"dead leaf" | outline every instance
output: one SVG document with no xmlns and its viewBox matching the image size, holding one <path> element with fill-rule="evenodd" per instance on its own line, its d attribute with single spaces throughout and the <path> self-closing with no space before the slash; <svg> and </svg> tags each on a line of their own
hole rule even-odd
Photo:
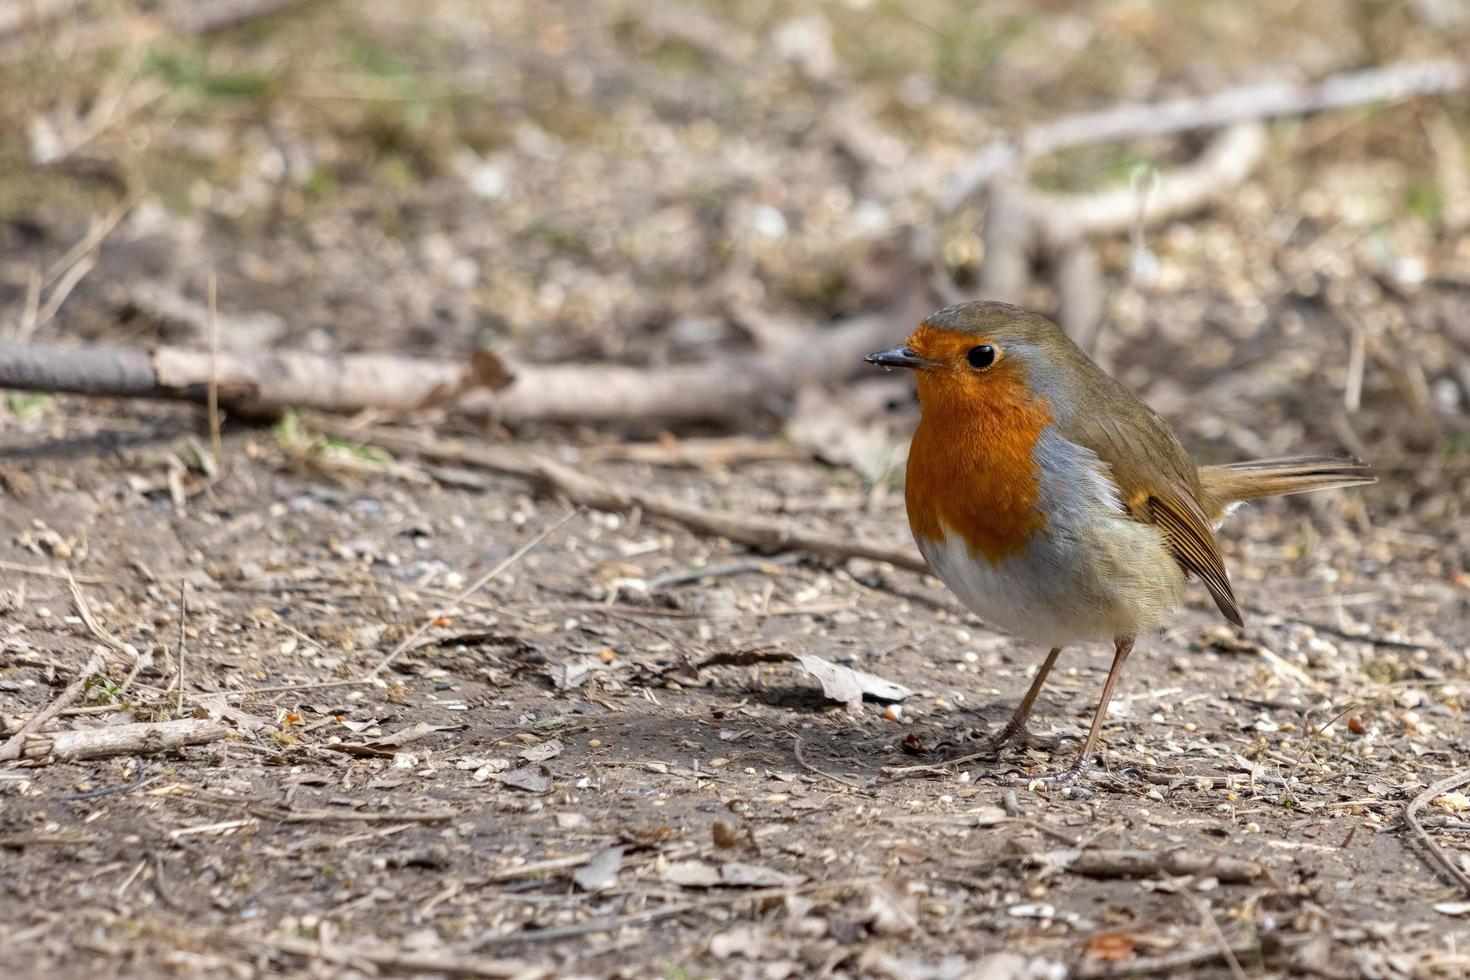
<svg viewBox="0 0 1470 980">
<path fill-rule="evenodd" d="M 669 863 L 660 874 L 660 879 L 668 883 L 682 887 L 708 888 L 720 885 L 723 880 L 720 870 L 702 861 L 694 860 L 686 860 Z"/>
<path fill-rule="evenodd" d="M 1135 955 L 1136 940 L 1131 934 L 1116 932 L 1101 932 L 1095 934 L 1088 939 L 1083 949 L 1083 956 L 1100 960 L 1118 962 L 1130 959 Z"/>
<path fill-rule="evenodd" d="M 770 941 L 768 934 L 758 931 L 754 926 L 742 925 L 712 936 L 709 942 L 710 953 L 718 959 L 726 959 L 737 956 L 749 959 L 759 959 L 767 952 Z"/>
<path fill-rule="evenodd" d="M 1442 808 L 1454 813 L 1464 813 L 1470 810 L 1470 797 L 1460 790 L 1437 797 L 1431 801 L 1431 805 Z"/>
<path fill-rule="evenodd" d="M 900 701 L 914 693 L 904 686 L 884 679 L 872 674 L 832 663 L 818 656 L 809 654 L 798 654 L 794 659 L 820 683 L 827 698 L 855 707 L 860 703 L 864 693 L 880 701 Z"/>
<path fill-rule="evenodd" d="M 500 773 L 491 773 L 489 778 L 512 787 L 535 793 L 543 793 L 549 791 L 553 782 L 551 775 L 543 766 L 527 766 L 517 769 Z"/>
<path fill-rule="evenodd" d="M 740 887 L 789 887 L 798 885 L 808 880 L 805 875 L 782 872 L 762 866 L 736 862 L 722 864 L 720 871 L 722 882 L 726 885 Z"/>
<path fill-rule="evenodd" d="M 502 390 L 513 382 L 515 376 L 499 356 L 488 350 L 476 350 L 471 356 L 469 372 L 473 384 L 487 388 L 493 392 Z"/>
<path fill-rule="evenodd" d="M 561 663 L 553 664 L 549 670 L 548 675 L 554 687 L 559 690 L 568 690 L 577 688 L 586 682 L 594 665 L 593 661 L 589 657 L 582 656 L 573 658 Z"/>
<path fill-rule="evenodd" d="M 721 821 L 715 821 L 712 827 L 712 839 L 715 845 L 721 848 L 732 848 L 746 846 L 752 842 L 748 834 L 742 834 L 728 824 Z"/>
<path fill-rule="evenodd" d="M 868 899 L 864 918 L 873 933 L 880 935 L 904 936 L 912 933 L 918 928 L 918 893 L 910 881 L 899 879 L 886 879 L 868 886 Z"/>
<path fill-rule="evenodd" d="M 585 892 L 598 892 L 616 886 L 621 868 L 624 849 L 620 846 L 608 848 L 599 852 L 586 864 L 573 873 L 572 877 L 575 884 Z"/>
<path fill-rule="evenodd" d="M 647 846 L 652 846 L 666 843 L 674 839 L 679 833 L 672 827 L 662 824 L 657 825 L 636 825 L 625 828 L 622 832 L 622 836 L 627 840 Z"/>
<path fill-rule="evenodd" d="M 557 757 L 562 753 L 564 746 L 558 739 L 552 739 L 547 741 L 532 745 L 518 753 L 518 758 L 531 763 L 541 763 Z"/>
<path fill-rule="evenodd" d="M 911 696 L 913 692 L 904 686 L 869 673 L 838 665 L 812 654 L 792 655 L 776 651 L 760 650 L 749 650 L 714 655 L 692 666 L 695 671 L 707 666 L 740 665 L 774 662 L 796 661 L 822 685 L 824 696 L 852 707 L 857 705 L 865 694 L 879 701 L 897 701 Z"/>
<path fill-rule="evenodd" d="M 222 698 L 200 698 L 196 702 L 193 712 L 194 718 L 206 718 L 223 721 L 234 726 L 244 732 L 253 735 L 272 725 L 268 720 L 242 711 L 225 703 Z"/>
<path fill-rule="evenodd" d="M 444 731 L 462 730 L 465 726 L 461 725 L 431 725 L 427 723 L 421 722 L 408 728 L 373 739 L 368 740 L 365 744 L 374 747 L 382 748 L 403 746 L 435 732 Z"/>
</svg>

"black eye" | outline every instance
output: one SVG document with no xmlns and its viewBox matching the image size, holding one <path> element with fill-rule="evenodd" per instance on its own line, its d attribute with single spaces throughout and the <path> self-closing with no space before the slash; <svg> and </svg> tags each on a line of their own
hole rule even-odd
<svg viewBox="0 0 1470 980">
<path fill-rule="evenodd" d="M 996 350 L 991 344 L 982 344 L 971 348 L 966 355 L 970 365 L 978 370 L 982 370 L 992 365 L 996 358 Z"/>
</svg>

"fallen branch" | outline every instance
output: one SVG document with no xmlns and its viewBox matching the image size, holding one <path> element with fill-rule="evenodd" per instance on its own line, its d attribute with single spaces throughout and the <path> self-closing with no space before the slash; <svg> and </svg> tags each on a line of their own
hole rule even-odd
<svg viewBox="0 0 1470 980">
<path fill-rule="evenodd" d="M 1140 222 L 1145 226 L 1154 226 L 1197 210 L 1243 183 L 1264 158 L 1268 142 L 1265 128 L 1252 122 L 1231 127 L 1216 137 L 1194 161 L 1161 174 L 1144 199 L 1141 214 L 1139 195 L 1131 186 L 1076 195 L 1044 193 L 1030 189 L 1025 192 L 1041 240 L 1055 249 L 1083 236 L 1124 232 Z"/>
<path fill-rule="evenodd" d="M 1258 862 L 1215 854 L 1192 853 L 1181 850 L 1155 851 L 1125 850 L 1082 850 L 1073 855 L 1065 854 L 1047 856 L 1071 873 L 1101 879 L 1179 876 L 1209 876 L 1225 883 L 1243 883 L 1256 880 L 1266 873 Z"/>
<path fill-rule="evenodd" d="M 1187 851 L 1082 851 L 1066 868 L 1073 873 L 1094 879 L 1141 879 L 1145 877 L 1179 876 L 1183 874 L 1208 877 L 1232 884 L 1251 882 L 1267 873 L 1257 862 L 1218 854 L 1197 854 Z"/>
<path fill-rule="evenodd" d="M 288 823 L 363 822 L 439 823 L 454 819 L 459 814 L 453 810 L 411 811 L 361 811 L 342 808 L 328 809 L 294 810 L 263 807 L 265 808 L 252 808 L 251 812 L 262 818 Z"/>
<path fill-rule="evenodd" d="M 410 951 L 384 945 L 348 943 L 283 936 L 253 937 L 222 931 L 211 932 L 203 936 L 170 933 L 169 936 L 246 949 L 270 951 L 283 955 L 353 967 L 366 963 L 394 972 L 440 974 L 450 976 L 535 980 L 551 975 L 549 970 L 520 961 L 445 951 Z"/>
<path fill-rule="evenodd" d="M 190 745 L 207 744 L 227 737 L 236 730 L 221 722 L 204 719 L 188 719 L 167 722 L 126 724 L 86 730 L 28 734 L 17 758 L 32 760 L 71 761 L 129 755 L 146 755 L 164 752 Z"/>
<path fill-rule="evenodd" d="M 899 341 L 910 328 L 908 313 L 890 312 L 855 317 L 829 329 L 800 331 L 784 344 L 765 352 L 718 359 L 695 365 L 673 365 L 653 371 L 618 365 L 514 365 L 515 382 L 498 395 L 467 400 L 466 411 L 482 412 L 509 423 L 537 420 L 594 422 L 637 421 L 685 422 L 729 419 L 778 410 L 804 385 L 842 382 L 862 369 L 864 354 Z"/>
<path fill-rule="evenodd" d="M 104 651 L 98 650 L 63 692 L 48 706 L 25 721 L 16 732 L 0 749 L 0 761 L 6 761 L 27 757 L 27 738 L 35 738 L 42 727 L 78 697 L 89 681 L 106 669 L 108 658 Z"/>
<path fill-rule="evenodd" d="M 803 385 L 838 382 L 863 369 L 863 355 L 899 340 L 909 327 L 899 314 L 872 314 L 823 331 L 802 331 L 788 343 L 769 352 L 651 370 L 619 364 L 517 365 L 512 368 L 487 351 L 472 355 L 469 362 L 410 358 L 380 354 L 321 355 L 302 351 L 219 351 L 216 370 L 220 406 L 244 416 L 269 417 L 291 407 L 345 413 L 371 409 L 406 411 L 452 404 L 457 412 L 505 421 L 658 422 L 667 423 L 730 419 L 777 409 Z M 0 388 L 111 397 L 172 399 L 206 403 L 211 378 L 209 352 L 182 348 L 73 348 L 56 345 L 0 342 Z"/>
<path fill-rule="evenodd" d="M 1246 940 L 1224 945 L 1205 946 L 1154 957 L 1139 957 L 1112 961 L 1082 960 L 1073 969 L 1070 976 L 1079 980 L 1093 980 L 1110 977 L 1129 977 L 1163 973 L 1177 976 L 1194 973 L 1191 969 L 1232 958 L 1243 959 L 1272 953 L 1281 947 L 1280 939 L 1273 934 L 1266 934 L 1258 940 Z"/>
<path fill-rule="evenodd" d="M 1228 89 L 1211 95 L 1149 103 L 1127 104 L 1100 111 L 1068 116 L 1026 129 L 1019 137 L 992 142 L 978 152 L 968 167 L 955 177 L 941 201 L 942 212 L 953 212 L 1001 175 L 1023 171 L 1030 161 L 1059 151 L 1085 145 L 1219 128 L 1240 123 L 1450 92 L 1465 87 L 1470 78 L 1466 65 L 1450 59 L 1409 63 L 1337 75 L 1309 84 L 1272 83 Z"/>
<path fill-rule="evenodd" d="M 1411 63 L 1339 75 L 1309 85 L 1269 84 L 1230 89 L 1209 96 L 1120 106 L 1098 112 L 1069 116 L 1030 128 L 1015 138 L 990 142 L 954 180 L 940 202 L 940 214 L 952 214 L 987 189 L 991 192 L 984 225 L 985 259 L 981 269 L 981 293 L 987 297 L 1023 303 L 1031 278 L 1032 259 L 1040 255 L 1050 265 L 1060 298 L 1059 321 L 1066 332 L 1089 350 L 1102 314 L 1100 278 L 1095 257 L 1075 244 L 1086 237 L 1155 225 L 1202 208 L 1244 182 L 1264 158 L 1268 139 L 1260 120 L 1458 90 L 1470 80 L 1470 69 L 1456 60 Z M 1030 186 L 1024 175 L 1033 160 L 1076 146 L 1226 127 L 1194 162 L 1162 175 L 1144 199 L 1131 187 L 1074 195 L 1048 194 Z"/>
<path fill-rule="evenodd" d="M 884 562 L 913 571 L 928 572 L 927 565 L 913 548 L 865 540 L 852 536 L 809 531 L 775 517 L 746 515 L 712 510 L 676 501 L 655 493 L 597 478 L 516 447 L 483 445 L 406 433 L 381 427 L 363 428 L 321 416 L 309 423 L 328 435 L 372 444 L 396 454 L 412 454 L 434 460 L 477 467 L 529 481 L 546 492 L 555 493 L 580 506 L 619 513 L 637 509 L 644 515 L 678 524 L 698 534 L 717 536 L 765 552 L 800 550 L 837 559 L 860 558 Z"/>
<path fill-rule="evenodd" d="M 1051 266 L 1060 296 L 1059 321 L 1066 332 L 1085 348 L 1090 348 L 1103 308 L 1103 288 L 1096 255 L 1084 241 L 1086 236 L 1118 233 L 1131 228 L 1153 226 L 1200 209 L 1242 184 L 1265 157 L 1268 137 L 1259 124 L 1241 124 L 1221 134 L 1192 162 L 1163 174 L 1143 198 L 1131 187 L 1072 196 L 1038 191 L 1015 176 L 995 183 L 982 230 L 986 257 L 981 269 L 981 292 L 988 297 L 1019 303 L 1024 301 L 1030 283 L 1033 256 L 1044 257 Z"/>
<path fill-rule="evenodd" d="M 309 0 L 212 0 L 212 2 L 196 2 L 168 12 L 165 19 L 171 29 L 178 33 L 193 35 L 207 35 L 237 28 L 251 21 L 285 13 L 296 7 L 302 6 Z"/>
<path fill-rule="evenodd" d="M 159 15 L 128 14 L 121 17 L 86 18 L 64 36 L 65 49 L 73 54 L 127 44 L 143 45 L 165 34 L 204 36 L 236 28 L 254 20 L 285 13 L 305 4 L 309 0 L 204 0 L 168 8 Z M 20 0 L 19 6 L 32 8 L 36 13 L 0 16 L 0 50 L 8 55 L 30 51 L 28 35 L 39 32 L 63 13 L 80 6 L 75 0 Z"/>
<path fill-rule="evenodd" d="M 364 409 L 413 410 L 439 405 L 477 388 L 499 388 L 510 381 L 499 359 L 487 353 L 474 354 L 467 362 L 428 360 L 369 354 L 328 356 L 302 352 L 221 352 L 212 375 L 210 352 L 171 347 L 147 349 L 102 347 L 72 348 L 55 345 L 0 342 L 0 388 L 70 393 L 96 396 L 177 399 L 206 403 L 212 377 L 217 377 L 219 404 L 243 415 L 268 417 L 292 406 L 350 413 Z"/>
<path fill-rule="evenodd" d="M 1403 812 L 1403 822 L 1423 847 L 1431 859 L 1430 863 L 1452 879 L 1466 894 L 1470 896 L 1470 877 L 1439 846 L 1427 832 L 1418 819 L 1418 812 L 1429 802 L 1470 783 L 1470 772 L 1464 772 L 1438 781 L 1416 796 L 1406 806 Z"/>
</svg>

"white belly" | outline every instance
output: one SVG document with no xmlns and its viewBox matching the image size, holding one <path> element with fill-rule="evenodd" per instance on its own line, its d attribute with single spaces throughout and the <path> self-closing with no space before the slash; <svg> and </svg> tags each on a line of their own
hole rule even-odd
<svg viewBox="0 0 1470 980">
<path fill-rule="evenodd" d="M 1025 552 L 991 563 L 984 555 L 970 550 L 960 535 L 945 527 L 943 539 L 917 539 L 920 551 L 934 571 L 963 603 L 989 624 L 1048 647 L 1141 633 L 1161 627 L 1182 599 L 1185 578 L 1157 528 L 1134 521 L 1123 512 L 1110 476 L 1091 452 L 1051 436 L 1057 441 L 1046 447 L 1042 502 L 1048 526 L 1034 535 Z"/>
</svg>

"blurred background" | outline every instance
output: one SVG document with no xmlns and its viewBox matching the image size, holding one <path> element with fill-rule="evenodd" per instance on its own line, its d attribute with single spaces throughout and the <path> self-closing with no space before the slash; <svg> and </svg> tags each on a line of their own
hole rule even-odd
<svg viewBox="0 0 1470 980">
<path fill-rule="evenodd" d="M 706 2 L 157 2 L 13 0 L 0 9 L 0 331 L 9 339 L 203 347 L 207 275 L 218 274 L 221 346 L 452 357 L 487 347 L 516 364 L 612 362 L 657 371 L 792 346 L 820 374 L 696 421 L 647 417 L 555 437 L 579 439 L 722 431 L 777 432 L 872 481 L 898 479 L 907 402 L 900 381 L 830 367 L 823 337 L 843 317 L 887 316 L 896 341 L 923 312 L 958 299 L 996 294 L 1056 314 L 1110 368 L 1180 426 L 1190 446 L 1209 460 L 1335 447 L 1374 459 L 1391 475 L 1378 503 L 1447 532 L 1460 568 L 1467 555 L 1464 467 L 1470 445 L 1470 194 L 1464 93 L 1457 83 L 1416 99 L 1375 99 L 1310 115 L 1261 113 L 1265 136 L 1222 129 L 1106 139 L 1042 151 L 988 183 L 971 179 L 989 151 L 1041 124 L 1122 104 L 1211 95 L 1266 83 L 1304 84 L 1362 68 L 1438 62 L 1463 52 L 1470 14 L 1457 0 L 1216 3 L 710 0 Z M 1063 245 L 1003 249 L 995 212 L 1021 194 L 1061 203 Z M 1203 166 L 1205 188 L 1171 213 L 1136 221 L 1173 171 Z M 0 409 L 4 424 L 40 430 L 63 409 L 39 396 L 15 394 Z M 1123 194 L 1124 219 L 1066 231 L 1078 200 Z M 528 418 L 502 420 L 518 435 L 542 430 Z"/>
</svg>

